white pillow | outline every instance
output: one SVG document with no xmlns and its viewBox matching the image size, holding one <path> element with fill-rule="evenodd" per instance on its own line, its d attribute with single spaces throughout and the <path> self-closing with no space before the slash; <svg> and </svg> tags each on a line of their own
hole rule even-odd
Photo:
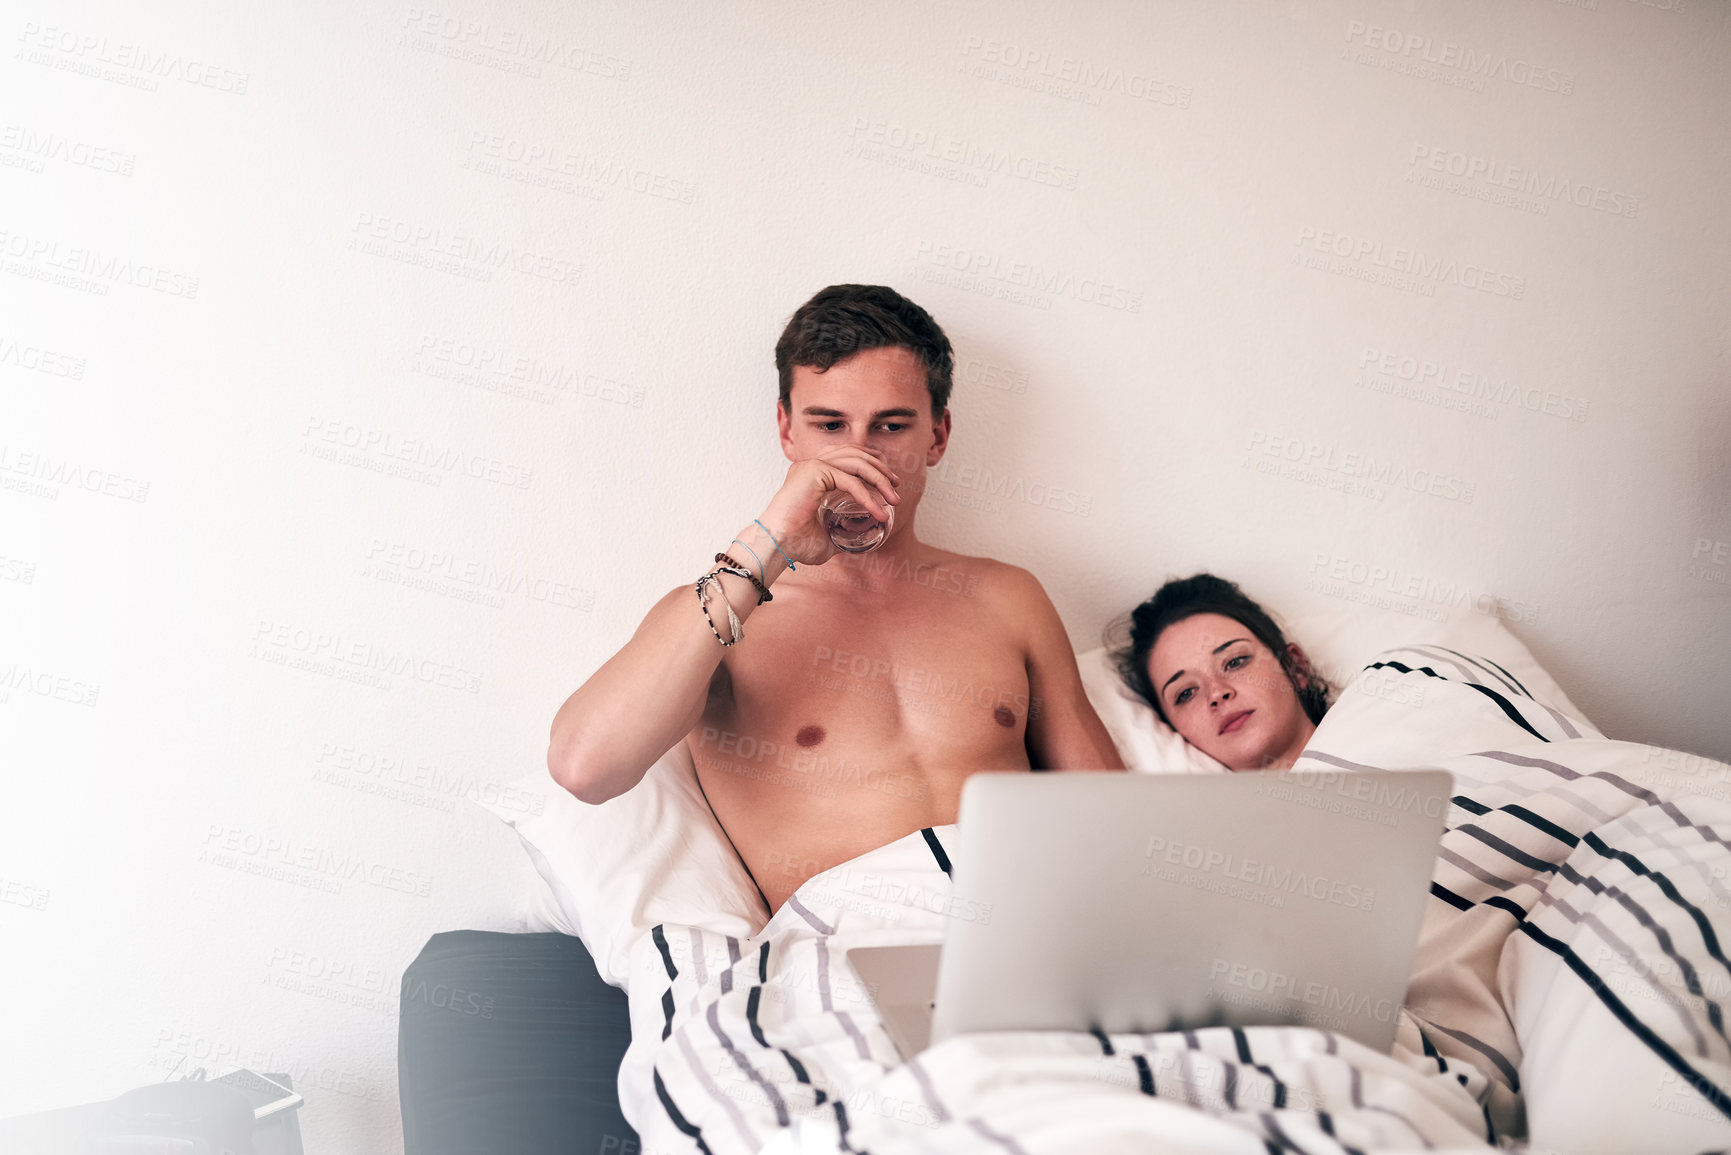
<svg viewBox="0 0 1731 1155">
<path fill-rule="evenodd" d="M 1224 773 L 1226 767 L 1190 744 L 1165 723 L 1122 681 L 1108 648 L 1103 647 L 1078 656 L 1078 665 L 1086 694 L 1128 767 L 1135 771 L 1158 773 Z"/>
<path fill-rule="evenodd" d="M 479 799 L 477 803 L 514 828 L 551 895 L 537 895 L 528 915 L 532 929 L 574 933 L 585 943 L 603 980 L 620 988 L 627 986 L 631 945 L 658 923 L 685 924 L 740 938 L 755 935 L 768 920 L 769 911 L 700 790 L 688 750 L 682 741 L 655 763 L 631 791 L 598 805 L 584 804 L 542 772 L 513 783 L 499 798 L 541 797 L 538 813 Z"/>
<path fill-rule="evenodd" d="M 1526 648 L 1499 620 L 1473 612 L 1440 624 L 1374 608 L 1320 609 L 1286 618 L 1276 615 L 1288 640 L 1299 644 L 1320 674 L 1330 682 L 1334 696 L 1377 654 L 1402 645 L 1429 644 L 1489 658 L 1515 678 L 1534 698 L 1574 718 L 1585 718 Z M 1189 744 L 1165 723 L 1120 679 L 1108 648 L 1103 647 L 1078 656 L 1084 689 L 1129 767 L 1147 772 L 1219 773 L 1226 767 Z"/>
<path fill-rule="evenodd" d="M 1515 679 L 1535 699 L 1582 721 L 1585 717 L 1521 641 L 1499 619 L 1475 612 L 1462 612 L 1455 619 L 1438 623 L 1371 607 L 1313 610 L 1280 619 L 1288 640 L 1297 642 L 1336 691 L 1352 680 L 1365 665 L 1384 650 L 1412 644 L 1436 645 L 1492 660 Z"/>
</svg>

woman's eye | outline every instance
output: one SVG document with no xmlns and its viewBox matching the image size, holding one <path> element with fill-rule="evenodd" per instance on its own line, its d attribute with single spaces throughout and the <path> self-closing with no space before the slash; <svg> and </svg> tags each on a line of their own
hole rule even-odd
<svg viewBox="0 0 1731 1155">
<path fill-rule="evenodd" d="M 1225 664 L 1225 670 L 1231 670 L 1238 668 L 1250 660 L 1250 654 L 1241 654 L 1231 657 Z"/>
<path fill-rule="evenodd" d="M 1178 693 L 1174 698 L 1173 705 L 1184 705 L 1194 694 L 1194 687 L 1187 687 Z"/>
</svg>

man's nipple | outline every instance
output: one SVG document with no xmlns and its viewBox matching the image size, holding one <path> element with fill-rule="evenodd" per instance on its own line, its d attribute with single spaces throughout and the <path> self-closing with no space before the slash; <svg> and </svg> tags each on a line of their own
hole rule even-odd
<svg viewBox="0 0 1731 1155">
<path fill-rule="evenodd" d="M 824 740 L 826 733 L 822 727 L 814 724 L 809 724 L 799 729 L 794 739 L 800 747 L 812 747 L 818 745 Z"/>
<path fill-rule="evenodd" d="M 1001 705 L 995 708 L 993 715 L 994 719 L 999 725 L 1010 728 L 1016 724 L 1016 715 L 1007 707 Z"/>
</svg>

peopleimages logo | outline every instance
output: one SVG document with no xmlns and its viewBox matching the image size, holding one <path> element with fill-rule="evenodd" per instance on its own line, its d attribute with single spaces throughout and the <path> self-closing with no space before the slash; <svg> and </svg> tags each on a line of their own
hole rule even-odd
<svg viewBox="0 0 1731 1155">
<path fill-rule="evenodd" d="M 1023 395 L 1028 391 L 1029 376 L 1025 371 L 1014 369 L 975 357 L 959 359 L 956 369 L 957 376 L 969 384 L 982 385 L 995 390 Z"/>
<path fill-rule="evenodd" d="M 416 369 L 426 375 L 485 390 L 553 405 L 558 394 L 570 394 L 642 409 L 646 394 L 646 388 L 559 363 L 479 340 L 424 335 L 414 355 Z"/>
<path fill-rule="evenodd" d="M 1293 771 L 1281 778 L 1278 784 L 1283 788 L 1297 788 L 1327 793 L 1387 811 L 1436 817 L 1443 815 L 1443 801 L 1440 796 L 1362 773 L 1336 770 L 1319 770 L 1306 768 Z M 1274 783 L 1259 784 L 1257 792 L 1262 793 Z"/>
<path fill-rule="evenodd" d="M 349 675 L 341 680 L 357 680 L 389 689 L 378 675 L 405 677 L 422 683 L 479 694 L 485 674 L 411 651 L 376 644 L 364 639 L 259 618 L 248 655 L 273 664 L 323 673 L 338 673 Z"/>
<path fill-rule="evenodd" d="M 1091 514 L 1092 494 L 1070 490 L 1064 486 L 1038 479 L 1030 481 L 1023 477 L 1006 472 L 998 473 L 978 464 L 957 462 L 952 456 L 946 456 L 940 464 L 928 471 L 929 478 L 934 482 L 979 494 L 984 497 L 1023 502 L 1029 505 L 1087 517 Z"/>
<path fill-rule="evenodd" d="M 1309 470 L 1372 486 L 1385 486 L 1471 504 L 1476 494 L 1476 482 L 1428 469 L 1411 469 L 1406 463 L 1300 438 L 1254 429 L 1249 432 L 1247 448 L 1253 461 L 1257 455 L 1284 461 L 1301 470 Z"/>
<path fill-rule="evenodd" d="M 31 450 L 20 450 L 10 445 L 0 444 L 0 486 L 13 479 L 2 476 L 12 474 L 41 484 L 32 487 L 36 495 L 57 500 L 60 485 L 121 500 L 143 503 L 149 498 L 150 482 L 99 468 L 82 465 L 68 458 L 56 458 L 49 453 Z"/>
<path fill-rule="evenodd" d="M 497 460 L 482 454 L 469 453 L 455 447 L 359 425 L 339 419 L 310 416 L 303 431 L 301 454 L 389 473 L 383 466 L 393 465 L 414 479 L 441 485 L 444 475 L 456 474 L 513 488 L 528 489 L 534 476 L 532 467 Z"/>
<path fill-rule="evenodd" d="M 1056 86 L 1060 95 L 1067 89 L 1090 95 L 1109 93 L 1165 106 L 1188 109 L 1193 95 L 1193 88 L 1147 72 L 1102 64 L 1083 58 L 1054 53 L 1013 42 L 968 35 L 963 43 L 960 55 Z"/>
<path fill-rule="evenodd" d="M 553 176 L 566 177 L 583 184 L 619 188 L 649 196 L 690 205 L 695 197 L 696 184 L 616 159 L 576 151 L 550 141 L 526 141 L 519 138 L 476 130 L 469 133 L 465 166 L 487 173 L 478 163 L 490 160 Z"/>
<path fill-rule="evenodd" d="M 1225 879 L 1288 894 L 1296 894 L 1352 909 L 1371 910 L 1377 897 L 1375 889 L 1251 858 L 1243 858 L 1221 850 L 1168 840 L 1159 836 L 1150 836 L 1145 849 L 1145 859 L 1206 874 L 1216 873 Z"/>
<path fill-rule="evenodd" d="M 518 596 L 533 602 L 585 612 L 593 609 L 595 592 L 568 581 L 514 567 L 498 567 L 487 561 L 374 537 L 367 550 L 360 576 L 390 584 L 414 588 L 496 608 L 504 605 L 503 596 Z"/>
<path fill-rule="evenodd" d="M 73 380 L 83 380 L 87 362 L 85 357 L 60 352 L 37 345 L 25 344 L 0 336 L 0 366 L 9 364 L 18 368 Z"/>
<path fill-rule="evenodd" d="M 1420 282 L 1446 283 L 1514 300 L 1524 299 L 1526 284 L 1524 277 L 1496 271 L 1477 263 L 1462 263 L 1450 257 L 1431 256 L 1406 246 L 1387 246 L 1381 241 L 1303 225 L 1295 242 L 1299 247 L 1415 279 Z"/>
<path fill-rule="evenodd" d="M 132 175 L 136 162 L 136 155 L 49 131 L 41 131 L 16 123 L 8 123 L 0 127 L 0 153 L 15 154 L 30 171 L 42 172 L 47 161 L 58 161 L 72 166 L 123 176 Z"/>
<path fill-rule="evenodd" d="M 1346 596 L 1344 589 L 1332 589 L 1329 582 L 1359 588 L 1368 593 L 1383 593 L 1394 597 L 1427 603 L 1450 610 L 1468 606 L 1475 612 L 1507 621 L 1536 623 L 1539 611 L 1538 604 L 1505 597 L 1481 590 L 1476 592 L 1465 582 L 1441 580 L 1394 566 L 1368 562 L 1323 551 L 1314 551 L 1310 565 L 1311 579 L 1305 586 L 1333 596 Z M 1363 600 L 1348 596 L 1346 600 Z"/>
<path fill-rule="evenodd" d="M 38 565 L 37 561 L 0 554 L 0 581 L 9 581 L 27 585 L 34 583 Z M 969 595 L 973 594 L 970 588 Z"/>
<path fill-rule="evenodd" d="M 494 271 L 508 271 L 556 283 L 574 285 L 580 281 L 584 265 L 524 247 L 407 220 L 388 214 L 378 214 L 360 211 L 350 231 L 350 247 L 374 256 L 390 256 L 445 271 L 454 271 L 488 281 Z"/>
<path fill-rule="evenodd" d="M 200 857 L 214 865 L 235 868 L 242 861 L 307 872 L 309 876 L 320 876 L 316 881 L 338 884 L 312 887 L 340 893 L 340 881 L 355 880 L 376 887 L 424 897 L 430 895 L 433 881 L 431 876 L 397 865 L 376 860 L 351 851 L 339 851 L 314 843 L 303 843 L 277 836 L 266 836 L 237 827 L 209 822 Z M 240 868 L 245 872 L 277 877 L 269 871 Z"/>
<path fill-rule="evenodd" d="M 1008 260 L 999 254 L 921 239 L 917 242 L 914 257 L 916 261 L 1036 293 L 1070 297 L 1081 302 L 1133 313 L 1139 313 L 1144 294 L 1093 277 L 1079 276 L 1070 271 L 1042 267 L 1026 262 Z"/>
<path fill-rule="evenodd" d="M 317 749 L 314 779 L 340 786 L 349 786 L 367 794 L 381 792 L 368 786 L 401 787 L 434 795 L 445 801 L 460 797 L 491 807 L 502 807 L 525 813 L 540 814 L 545 806 L 545 796 L 528 789 L 481 779 L 469 773 L 448 770 L 421 759 L 413 759 L 394 753 L 326 742 Z M 438 808 L 449 811 L 455 809 L 448 804 Z"/>
<path fill-rule="evenodd" d="M 1282 999 L 1342 1015 L 1369 1016 L 1381 1023 L 1393 1022 L 1400 1010 L 1399 1004 L 1387 999 L 1373 1000 L 1367 995 L 1358 994 L 1318 981 L 1305 981 L 1296 976 L 1249 965 L 1216 959 L 1210 965 L 1210 980 L 1223 980 L 1229 986 L 1263 994 L 1272 999 Z"/>
<path fill-rule="evenodd" d="M 129 86 L 156 92 L 159 80 L 169 80 L 233 95 L 246 95 L 250 74 L 172 52 L 77 30 L 27 21 L 18 38 L 32 63 L 51 63 L 54 67 L 102 79 L 121 80 Z"/>
<path fill-rule="evenodd" d="M 553 64 L 571 71 L 622 81 L 629 79 L 633 61 L 603 52 L 584 44 L 565 41 L 528 30 L 468 18 L 446 11 L 427 10 L 417 6 L 408 6 L 401 24 L 407 34 L 423 37 L 433 44 L 494 54 L 503 59 L 526 66 L 530 75 L 539 77 L 539 64 Z M 420 48 L 419 43 L 408 46 Z"/>
<path fill-rule="evenodd" d="M 1496 377 L 1464 367 L 1451 366 L 1445 361 L 1412 355 L 1399 351 L 1366 346 L 1359 355 L 1359 368 L 1386 378 L 1408 383 L 1421 390 L 1429 386 L 1461 402 L 1487 401 L 1569 421 L 1584 422 L 1587 418 L 1591 402 L 1567 394 L 1514 383 L 1505 377 Z"/>
<path fill-rule="evenodd" d="M 65 246 L 56 238 L 24 234 L 13 230 L 0 230 L 0 255 L 27 263 L 19 266 L 8 266 L 7 271 L 32 276 L 31 269 L 41 274 L 34 279 L 51 279 L 50 269 L 57 269 L 77 280 L 67 286 L 106 295 L 110 285 L 127 285 L 184 299 L 197 299 L 200 284 L 199 277 L 166 266 L 145 262 L 138 262 L 114 252 L 87 245 Z"/>
<path fill-rule="evenodd" d="M 875 791 L 902 798 L 924 798 L 926 790 L 925 782 L 916 775 L 900 773 L 839 758 L 834 760 L 806 749 L 792 749 L 784 743 L 714 727 L 702 727 L 699 743 L 700 750 L 715 753 L 708 763 L 720 771 L 827 797 L 835 797 L 838 786 Z"/>
<path fill-rule="evenodd" d="M 1411 149 L 1408 163 L 1413 169 L 1478 182 L 1491 187 L 1530 195 L 1545 201 L 1562 201 L 1611 215 L 1632 218 L 1637 215 L 1640 198 L 1590 182 L 1572 180 L 1556 173 L 1544 173 L 1534 167 L 1510 164 L 1497 158 L 1432 145 L 1416 144 Z"/>
<path fill-rule="evenodd" d="M 46 910 L 52 893 L 49 889 L 19 882 L 15 880 L 0 877 L 0 902 L 40 911 Z"/>
<path fill-rule="evenodd" d="M 812 670 L 848 675 L 859 681 L 882 682 L 888 687 L 935 699 L 970 704 L 984 710 L 1007 710 L 1029 717 L 1039 717 L 1039 702 L 1015 687 L 976 683 L 969 675 L 952 673 L 948 678 L 943 671 L 904 665 L 885 658 L 817 645 L 811 665 Z"/>
<path fill-rule="evenodd" d="M 1004 176 L 1070 191 L 1078 187 L 1079 169 L 1005 148 L 984 146 L 976 142 L 952 136 L 941 130 L 903 124 L 889 120 L 858 116 L 849 134 L 856 154 L 865 159 L 878 159 L 860 149 L 874 146 L 898 154 L 959 166 L 965 171 Z"/>
<path fill-rule="evenodd" d="M 73 677 L 14 662 L 0 671 L 0 703 L 8 701 L 11 691 L 17 690 L 43 697 L 87 707 L 96 707 L 103 687 Z"/>
<path fill-rule="evenodd" d="M 1346 38 L 1348 42 L 1391 55 L 1461 72 L 1481 80 L 1499 80 L 1565 95 L 1573 94 L 1575 77 L 1573 73 L 1496 52 L 1484 51 L 1449 41 L 1354 20 L 1349 21 Z"/>
</svg>

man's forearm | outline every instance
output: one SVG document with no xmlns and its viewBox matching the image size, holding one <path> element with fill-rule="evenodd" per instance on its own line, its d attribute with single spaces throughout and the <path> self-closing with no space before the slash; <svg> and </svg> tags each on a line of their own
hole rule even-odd
<svg viewBox="0 0 1731 1155">
<path fill-rule="evenodd" d="M 728 605 L 743 625 L 758 608 L 758 590 L 748 579 L 721 572 L 708 592 L 708 621 L 690 584 L 669 592 L 654 605 L 629 642 L 567 699 L 553 720 L 548 755 L 549 770 L 554 779 L 584 802 L 599 803 L 631 789 L 656 760 L 695 727 L 702 715 L 710 683 L 727 649 L 716 638 L 731 639 Z M 786 569 L 785 560 L 764 530 L 752 522 L 737 536 L 749 549 L 730 543 L 731 555 L 770 586 Z"/>
</svg>

